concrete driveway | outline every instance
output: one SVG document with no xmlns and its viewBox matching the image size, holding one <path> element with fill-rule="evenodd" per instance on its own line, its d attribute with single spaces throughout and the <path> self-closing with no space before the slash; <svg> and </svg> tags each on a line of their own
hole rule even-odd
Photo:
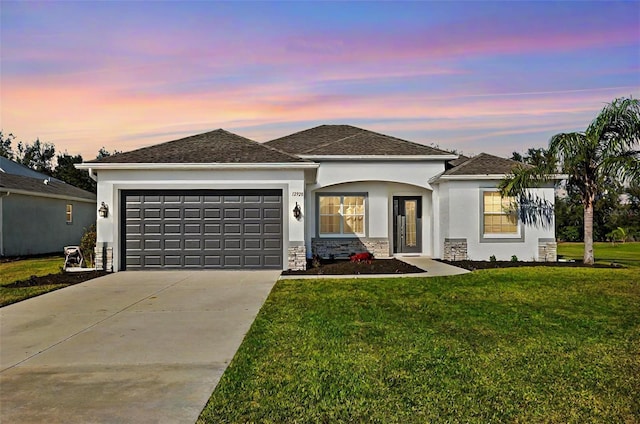
<svg viewBox="0 0 640 424">
<path fill-rule="evenodd" d="M 194 423 L 233 356 L 278 277 L 279 271 L 161 271 L 157 272 L 120 272 L 57 291 L 0 309 L 0 423 Z"/>
</svg>

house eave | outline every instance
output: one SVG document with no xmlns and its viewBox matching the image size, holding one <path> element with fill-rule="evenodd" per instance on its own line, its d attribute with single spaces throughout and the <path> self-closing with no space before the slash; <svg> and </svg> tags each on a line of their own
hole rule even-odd
<svg viewBox="0 0 640 424">
<path fill-rule="evenodd" d="M 300 158 L 309 160 L 320 161 L 324 160 L 325 161 L 423 161 L 427 160 L 434 161 L 444 161 L 458 159 L 458 155 L 298 155 Z"/>
<path fill-rule="evenodd" d="M 221 170 L 250 169 L 254 170 L 277 169 L 315 169 L 319 167 L 318 163 L 307 162 L 302 163 L 84 163 L 74 165 L 78 169 L 84 169 L 92 171 L 107 170 L 189 170 L 210 169 Z"/>
<path fill-rule="evenodd" d="M 452 181 L 487 180 L 501 180 L 509 176 L 511 174 L 475 174 L 471 175 L 442 175 L 434 177 L 431 182 L 437 183 L 438 181 L 445 180 Z M 546 177 L 550 180 L 563 180 L 568 179 L 568 174 L 553 174 Z"/>
<path fill-rule="evenodd" d="M 97 199 L 91 199 L 73 196 L 69 196 L 60 194 L 55 194 L 38 192 L 19 189 L 4 188 L 0 188 L 0 193 L 8 195 L 15 194 L 31 196 L 64 200 L 81 202 L 88 203 L 97 203 Z"/>
</svg>

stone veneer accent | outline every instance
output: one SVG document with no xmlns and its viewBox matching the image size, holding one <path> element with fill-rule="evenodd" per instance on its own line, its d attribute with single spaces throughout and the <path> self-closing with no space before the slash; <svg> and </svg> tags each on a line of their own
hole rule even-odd
<svg viewBox="0 0 640 424">
<path fill-rule="evenodd" d="M 443 259 L 446 260 L 456 261 L 457 260 L 466 260 L 468 256 L 467 243 L 467 239 L 459 238 L 453 239 L 445 238 L 444 243 L 444 252 Z"/>
<path fill-rule="evenodd" d="M 538 239 L 538 261 L 549 262 L 557 262 L 557 242 L 553 239 Z"/>
<path fill-rule="evenodd" d="M 306 270 L 306 248 L 304 242 L 290 242 L 288 249 L 288 269 L 293 270 Z"/>
<path fill-rule="evenodd" d="M 347 258 L 352 253 L 360 253 L 367 251 L 373 254 L 377 258 L 389 258 L 390 246 L 388 238 L 312 238 L 312 249 L 313 253 L 318 255 L 323 258 L 327 258 L 331 255 L 337 258 Z"/>
<path fill-rule="evenodd" d="M 113 272 L 113 248 L 107 246 L 105 250 L 102 246 L 98 247 L 98 245 L 95 249 L 95 253 L 94 264 L 95 268 L 99 270 L 103 270 Z"/>
</svg>

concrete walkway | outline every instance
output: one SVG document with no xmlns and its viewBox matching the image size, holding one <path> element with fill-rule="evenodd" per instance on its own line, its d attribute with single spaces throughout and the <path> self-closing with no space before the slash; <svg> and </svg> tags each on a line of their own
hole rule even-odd
<svg viewBox="0 0 640 424">
<path fill-rule="evenodd" d="M 8 306 L 0 309 L 0 423 L 194 423 L 240 344 L 279 275 L 279 271 L 164 271 L 160 272 L 120 272 Z"/>
<path fill-rule="evenodd" d="M 403 256 L 401 257 L 396 257 L 396 259 L 403 261 L 409 264 L 413 265 L 426 271 L 431 277 L 436 276 L 446 276 L 464 274 L 471 271 L 465 269 L 443 263 L 424 256 Z"/>
</svg>

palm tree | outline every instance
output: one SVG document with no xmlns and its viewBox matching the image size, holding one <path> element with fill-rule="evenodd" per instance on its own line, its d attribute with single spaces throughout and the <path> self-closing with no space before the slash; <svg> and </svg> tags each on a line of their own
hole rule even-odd
<svg viewBox="0 0 640 424">
<path fill-rule="evenodd" d="M 606 105 L 584 132 L 562 133 L 552 136 L 549 145 L 549 151 L 560 165 L 561 171 L 569 176 L 568 184 L 573 185 L 579 190 L 584 210 L 584 264 L 594 264 L 593 243 L 593 219 L 594 203 L 599 192 L 605 189 L 603 182 L 606 177 L 613 177 L 620 181 L 633 182 L 640 182 L 640 103 L 637 99 L 627 98 L 619 98 Z M 500 188 L 503 196 L 515 196 L 519 199 L 530 200 L 531 196 L 527 193 L 527 189 L 550 179 L 551 175 L 557 171 L 547 164 L 531 168 L 519 167 L 501 183 Z M 535 208 L 524 209 L 530 211 Z"/>
</svg>

